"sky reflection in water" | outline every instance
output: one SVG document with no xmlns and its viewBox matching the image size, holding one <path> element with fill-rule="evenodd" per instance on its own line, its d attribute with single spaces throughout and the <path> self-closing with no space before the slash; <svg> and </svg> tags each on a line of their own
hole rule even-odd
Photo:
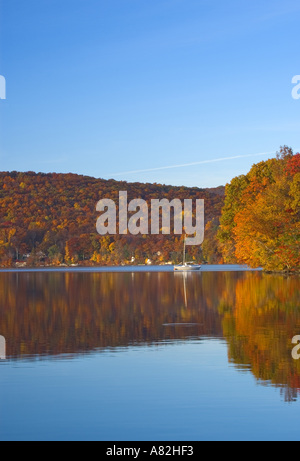
<svg viewBox="0 0 300 461">
<path fill-rule="evenodd" d="M 0 440 L 19 439 L 148 440 L 297 439 L 298 396 L 300 385 L 300 361 L 291 359 L 292 337 L 300 332 L 299 278 L 264 274 L 258 271 L 250 272 L 235 271 L 177 274 L 170 271 L 134 272 L 13 272 L 0 274 L 0 334 L 6 338 L 7 360 L 0 362 L 1 408 Z"/>
</svg>

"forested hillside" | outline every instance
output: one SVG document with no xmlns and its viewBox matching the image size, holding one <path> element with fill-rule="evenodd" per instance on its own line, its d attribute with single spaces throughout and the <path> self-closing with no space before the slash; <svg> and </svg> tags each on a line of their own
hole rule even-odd
<svg viewBox="0 0 300 461">
<path fill-rule="evenodd" d="M 169 186 L 158 184 L 131 183 L 100 179 L 72 174 L 48 174 L 28 172 L 0 172 L 0 263 L 1 267 L 69 264 L 94 265 L 134 264 L 180 262 L 182 258 L 183 236 L 174 234 L 171 227 L 171 235 L 99 235 L 96 230 L 96 222 L 99 214 L 96 210 L 96 205 L 100 199 L 110 198 L 118 205 L 119 191 L 128 191 L 128 201 L 139 198 L 146 201 L 150 210 L 151 199 L 192 199 L 194 204 L 196 199 L 205 199 L 205 237 L 202 245 L 187 247 L 188 257 L 198 262 L 219 263 L 241 263 L 271 271 L 300 271 L 300 154 L 295 154 L 289 147 L 283 146 L 275 158 L 253 165 L 248 174 L 236 177 L 224 188 L 205 189 Z"/>
<path fill-rule="evenodd" d="M 254 165 L 247 175 L 242 175 L 235 178 L 226 187 L 226 196 L 219 229 L 217 236 L 220 250 L 226 263 L 236 262 L 245 263 L 252 267 L 262 266 L 265 270 L 291 272 L 300 270 L 300 153 L 294 155 L 291 148 L 284 146 L 277 155 L 277 157 Z"/>
<path fill-rule="evenodd" d="M 96 221 L 99 215 L 96 211 L 96 204 L 100 199 L 109 198 L 118 203 L 119 191 L 128 191 L 128 201 L 137 198 L 145 199 L 150 206 L 151 199 L 173 198 L 186 199 L 205 199 L 205 221 L 207 229 L 204 246 L 189 247 L 189 256 L 197 261 L 217 262 L 221 259 L 214 241 L 219 218 L 224 201 L 224 188 L 206 189 L 168 186 L 157 184 L 130 183 L 98 179 L 72 174 L 47 174 L 28 172 L 0 172 L 0 265 L 6 267 L 17 265 L 56 265 L 63 264 L 104 265 L 128 263 L 134 259 L 134 263 L 144 263 L 149 259 L 152 263 L 179 262 L 182 256 L 182 237 L 177 235 L 130 235 L 100 236 L 96 230 Z"/>
</svg>

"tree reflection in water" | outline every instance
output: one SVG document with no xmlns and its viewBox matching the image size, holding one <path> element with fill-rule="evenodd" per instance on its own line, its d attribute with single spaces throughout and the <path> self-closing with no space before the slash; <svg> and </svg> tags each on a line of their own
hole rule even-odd
<svg viewBox="0 0 300 461">
<path fill-rule="evenodd" d="M 265 274 L 258 272 L 205 272 L 184 274 L 167 272 L 28 272 L 0 273 L 0 334 L 6 338 L 7 357 L 13 358 L 30 357 L 40 358 L 51 355 L 86 353 L 94 350 L 178 341 L 183 341 L 189 338 L 226 338 L 229 361 L 240 369 L 248 368 L 259 381 L 280 387 L 285 393 L 286 400 L 295 400 L 300 388 L 300 360 L 293 360 L 291 355 L 293 335 L 300 334 L 300 301 L 299 278 Z"/>
</svg>

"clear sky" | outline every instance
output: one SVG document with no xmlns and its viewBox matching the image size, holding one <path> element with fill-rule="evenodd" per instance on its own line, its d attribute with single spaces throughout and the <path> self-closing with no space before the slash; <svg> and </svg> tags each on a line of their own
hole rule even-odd
<svg viewBox="0 0 300 461">
<path fill-rule="evenodd" d="M 205 187 L 223 185 L 237 175 L 247 173 L 253 163 L 272 157 L 281 145 L 288 145 L 296 151 L 300 151 L 300 101 L 292 98 L 292 77 L 300 74 L 299 26 L 300 14 L 300 0 L 43 0 L 0 0 L 1 27 L 0 74 L 5 77 L 7 88 L 6 100 L 0 100 L 0 171 L 68 172 L 121 180 Z"/>
</svg>

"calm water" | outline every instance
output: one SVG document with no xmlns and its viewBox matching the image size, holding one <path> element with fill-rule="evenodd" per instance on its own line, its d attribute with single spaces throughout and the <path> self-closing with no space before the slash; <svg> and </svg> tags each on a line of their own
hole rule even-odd
<svg viewBox="0 0 300 461">
<path fill-rule="evenodd" d="M 170 267 L 164 266 L 159 268 L 108 268 L 100 270 L 14 271 L 0 273 L 0 334 L 6 339 L 6 360 L 0 360 L 0 440 L 95 440 L 114 441 L 165 440 L 172 441 L 219 440 L 299 440 L 300 361 L 291 357 L 293 335 L 300 335 L 300 278 L 242 270 L 238 267 L 204 267 L 203 271 L 194 273 L 174 273 Z"/>
</svg>

